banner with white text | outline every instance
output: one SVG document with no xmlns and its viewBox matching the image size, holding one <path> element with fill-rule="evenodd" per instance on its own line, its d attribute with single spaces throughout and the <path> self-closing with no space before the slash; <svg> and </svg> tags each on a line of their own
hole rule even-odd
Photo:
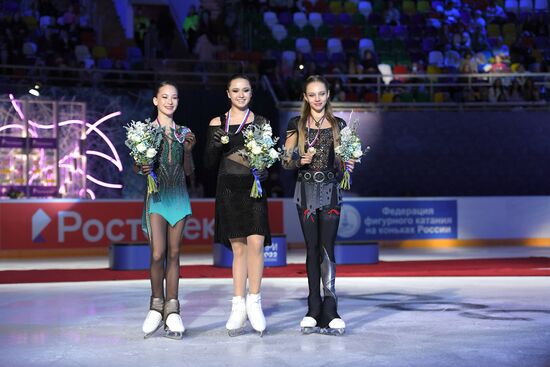
<svg viewBox="0 0 550 367">
<path fill-rule="evenodd" d="M 142 231 L 141 224 L 143 201 L 127 200 L 99 200 L 95 201 L 63 200 L 18 200 L 16 201 L 0 201 L 0 250 L 55 249 L 106 247 L 115 242 L 146 242 L 147 240 Z M 185 226 L 183 244 L 211 246 L 213 242 L 214 226 L 214 199 L 204 199 L 191 201 L 193 215 L 188 218 Z M 270 230 L 274 233 L 284 233 L 283 220 L 283 203 L 279 200 L 269 200 Z"/>
<path fill-rule="evenodd" d="M 407 239 L 456 239 L 458 226 L 457 219 L 457 200 L 378 200 L 376 201 L 345 201 L 342 207 L 340 224 L 338 234 L 338 241 L 400 240 Z"/>
</svg>

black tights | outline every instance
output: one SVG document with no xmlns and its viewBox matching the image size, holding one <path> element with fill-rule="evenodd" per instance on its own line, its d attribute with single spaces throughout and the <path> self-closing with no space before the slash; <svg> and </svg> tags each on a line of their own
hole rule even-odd
<svg viewBox="0 0 550 367">
<path fill-rule="evenodd" d="M 185 220 L 178 221 L 174 227 L 169 226 L 167 221 L 160 214 L 150 214 L 150 227 L 149 241 L 151 249 L 150 274 L 152 293 L 152 298 L 160 298 L 168 300 L 173 299 L 178 299 L 178 293 L 180 265 L 179 261 L 180 245 L 182 238 Z M 164 280 L 166 277 L 166 299 L 164 296 Z"/>
<path fill-rule="evenodd" d="M 335 262 L 334 253 L 334 243 L 336 238 L 340 217 L 340 206 L 327 207 L 311 212 L 304 208 L 298 207 L 298 213 L 307 248 L 306 266 L 308 278 L 309 291 L 308 302 L 308 313 L 305 315 L 315 318 L 321 327 L 326 327 L 331 320 L 335 318 L 339 318 L 337 311 L 337 300 L 334 288 Z M 324 299 L 321 299 L 320 285 L 323 280 L 323 287 Z"/>
</svg>

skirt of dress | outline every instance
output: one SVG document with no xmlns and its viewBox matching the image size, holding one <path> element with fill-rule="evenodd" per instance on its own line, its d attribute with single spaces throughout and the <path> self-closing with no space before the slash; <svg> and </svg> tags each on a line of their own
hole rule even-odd
<svg viewBox="0 0 550 367">
<path fill-rule="evenodd" d="M 217 182 L 217 186 L 215 210 L 215 241 L 231 248 L 229 240 L 231 238 L 245 237 L 256 234 L 265 236 L 264 242 L 264 246 L 271 246 L 271 238 L 269 225 L 267 199 L 265 193 L 262 197 L 257 199 L 250 197 L 250 193 L 253 183 L 253 175 L 219 174 Z"/>
</svg>

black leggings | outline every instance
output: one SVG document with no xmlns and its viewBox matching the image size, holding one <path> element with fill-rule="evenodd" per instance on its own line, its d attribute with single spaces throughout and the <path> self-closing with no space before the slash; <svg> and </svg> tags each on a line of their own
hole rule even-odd
<svg viewBox="0 0 550 367">
<path fill-rule="evenodd" d="M 301 226 L 304 236 L 307 250 L 306 265 L 309 289 L 308 304 L 308 313 L 305 315 L 315 318 L 321 327 L 326 327 L 331 320 L 335 318 L 339 318 L 337 311 L 337 299 L 334 286 L 335 268 L 334 245 L 338 229 L 340 218 L 340 206 L 328 206 L 311 212 L 304 208 L 297 206 Z M 324 298 L 321 299 L 320 285 L 322 281 Z"/>
<path fill-rule="evenodd" d="M 150 214 L 151 233 L 149 235 L 149 241 L 151 249 L 151 257 L 150 276 L 152 292 L 152 297 L 156 298 L 160 298 L 168 300 L 173 299 L 178 299 L 178 291 L 180 272 L 179 254 L 185 221 L 184 219 L 176 223 L 174 227 L 169 226 L 168 222 L 159 214 Z M 164 295 L 164 279 L 166 279 L 166 298 Z"/>
</svg>

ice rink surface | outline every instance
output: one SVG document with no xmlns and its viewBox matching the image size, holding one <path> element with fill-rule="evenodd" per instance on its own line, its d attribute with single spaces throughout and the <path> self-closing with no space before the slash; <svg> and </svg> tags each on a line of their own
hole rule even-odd
<svg viewBox="0 0 550 367">
<path fill-rule="evenodd" d="M 248 325 L 246 334 L 230 338 L 224 328 L 229 313 L 232 288 L 230 279 L 180 279 L 180 295 L 183 321 L 186 329 L 183 340 L 174 340 L 163 337 L 160 331 L 150 339 L 143 339 L 141 324 L 148 310 L 149 284 L 147 280 L 129 281 L 0 285 L 0 366 L 240 366 L 466 366 L 550 366 L 550 277 L 389 277 L 385 278 L 337 278 L 336 288 L 339 296 L 339 312 L 348 325 L 344 336 L 301 335 L 298 324 L 306 311 L 307 282 L 305 278 L 264 279 L 262 296 L 268 327 L 262 339 Z"/>
</svg>

